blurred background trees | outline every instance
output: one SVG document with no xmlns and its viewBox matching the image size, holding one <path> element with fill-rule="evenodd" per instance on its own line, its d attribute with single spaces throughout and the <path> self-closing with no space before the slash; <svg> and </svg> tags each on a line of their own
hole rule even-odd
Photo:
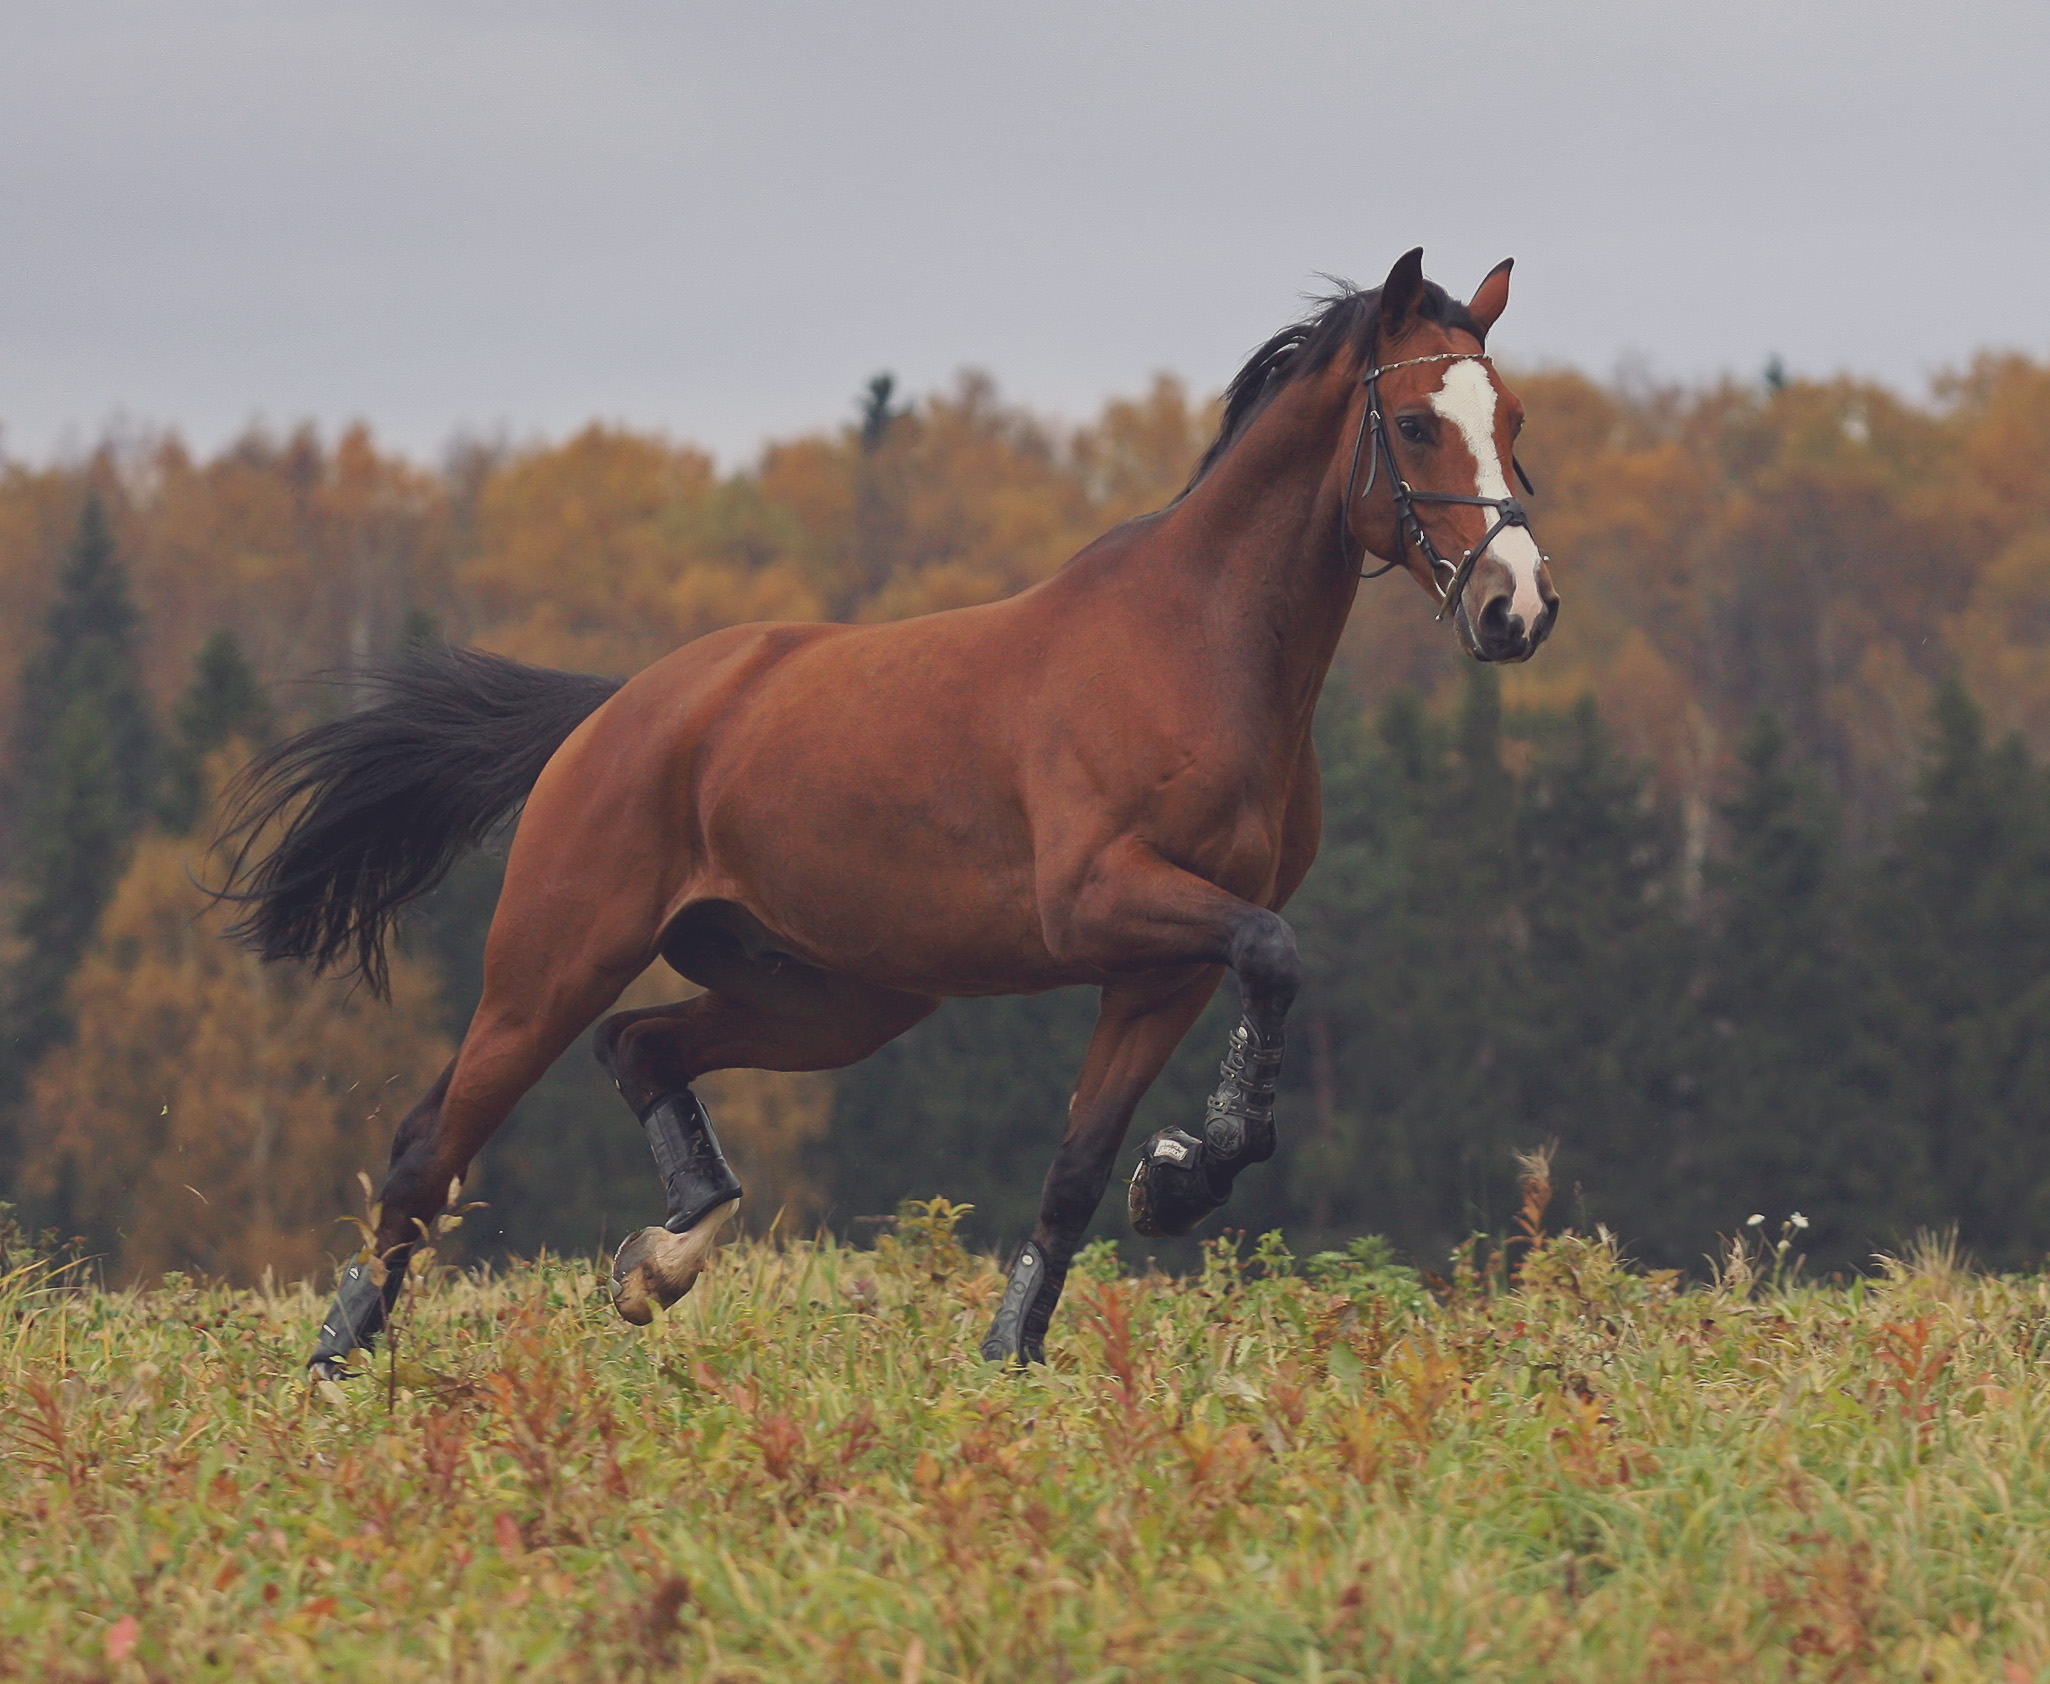
<svg viewBox="0 0 2050 1684">
<path fill-rule="evenodd" d="M 1659 389 L 1547 370 L 1518 377 L 1543 535 L 1568 598 L 1560 632 L 1538 662 L 1504 675 L 1471 668 L 1399 578 L 1362 591 L 1318 725 L 1329 801 L 1324 855 L 1293 909 L 1311 973 L 1293 1028 L 1280 1157 L 1242 1182 L 1230 1220 L 1286 1228 L 1299 1249 L 1378 1230 L 1426 1260 L 1511 1210 L 1512 1150 L 1554 1136 L 1577 1219 L 1608 1222 L 1649 1258 L 1688 1266 L 1751 1213 L 1804 1212 L 1818 1262 L 1851 1267 L 1921 1225 L 1954 1223 L 1986 1262 L 2033 1266 L 2050 1242 L 2050 368 L 1988 355 L 1917 403 L 1855 380 Z M 0 1192 L 91 1240 L 115 1273 L 309 1271 L 347 1242 L 332 1224 L 468 1018 L 502 856 L 478 854 L 409 923 L 393 1012 L 335 985 L 250 966 L 185 874 L 207 875 L 211 792 L 253 746 L 351 705 L 350 668 L 430 630 L 544 663 L 626 674 L 713 627 L 754 618 L 880 619 L 997 598 L 1044 576 L 1107 526 L 1166 503 L 1209 437 L 1215 415 L 1170 379 L 1074 428 L 1024 414 L 971 374 L 915 400 L 879 376 L 839 428 L 781 442 L 732 471 L 685 444 L 599 425 L 552 446 L 460 446 L 434 471 L 381 452 L 368 432 L 251 434 L 205 461 L 168 436 L 48 467 L 0 464 Z M 720 1076 L 707 1093 L 751 1188 L 751 1219 L 848 1224 L 933 1192 L 973 1201 L 985 1240 L 1023 1234 L 1093 1014 L 1081 993 L 954 1004 L 858 1068 L 827 1077 Z M 480 1163 L 473 1245 L 580 1250 L 651 1218 L 658 1204 L 638 1130 L 581 1047 L 549 1074 Z M 1192 1116 L 1211 1080 L 1228 999 L 1188 1038 L 1134 1132 Z M 684 986 L 653 974 L 635 998 Z"/>
</svg>

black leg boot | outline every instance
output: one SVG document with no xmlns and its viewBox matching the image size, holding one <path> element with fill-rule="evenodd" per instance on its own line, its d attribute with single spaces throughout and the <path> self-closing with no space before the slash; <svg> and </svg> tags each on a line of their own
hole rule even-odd
<svg viewBox="0 0 2050 1684">
<path fill-rule="evenodd" d="M 1130 1217 L 1137 1232 L 1149 1237 L 1184 1235 L 1227 1200 L 1239 1170 L 1272 1157 L 1275 1147 L 1274 1107 L 1284 1049 L 1280 1033 L 1265 1038 L 1244 1016 L 1232 1035 L 1220 1071 L 1220 1083 L 1208 1102 L 1201 1140 L 1179 1129 L 1163 1130 L 1145 1143 L 1129 1189 Z"/>
<path fill-rule="evenodd" d="M 661 1095 L 641 1117 L 656 1165 L 664 1184 L 669 1213 L 664 1225 L 671 1233 L 684 1234 L 720 1204 L 741 1198 L 743 1189 L 725 1159 L 705 1108 L 693 1092 L 687 1089 L 680 1093 Z"/>
<path fill-rule="evenodd" d="M 389 1263 L 382 1287 L 376 1281 L 370 1264 L 359 1258 L 345 1267 L 333 1303 L 322 1324 L 320 1338 L 307 1365 L 312 1378 L 337 1381 L 351 1376 L 345 1364 L 352 1351 L 371 1349 L 385 1325 L 404 1282 L 407 1261 L 403 1252 Z"/>
<path fill-rule="evenodd" d="M 983 1361 L 1021 1364 L 1044 1361 L 1044 1338 L 1064 1284 L 1067 1265 L 1055 1265 L 1036 1241 L 1028 1241 L 1013 1264 L 1005 1291 L 989 1331 L 979 1350 Z"/>
<path fill-rule="evenodd" d="M 669 1214 L 662 1228 L 642 1228 L 621 1243 L 613 1270 L 613 1300 L 619 1315 L 633 1325 L 648 1325 L 657 1306 L 667 1309 L 689 1292 L 713 1254 L 721 1227 L 736 1213 L 743 1189 L 725 1160 L 702 1103 L 688 1090 L 660 1096 L 641 1116 L 664 1185 Z"/>
</svg>

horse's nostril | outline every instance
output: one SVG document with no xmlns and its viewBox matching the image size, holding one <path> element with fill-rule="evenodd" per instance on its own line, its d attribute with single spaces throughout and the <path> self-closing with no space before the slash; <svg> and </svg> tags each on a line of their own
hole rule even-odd
<svg viewBox="0 0 2050 1684">
<path fill-rule="evenodd" d="M 1505 648 L 1518 646 L 1523 641 L 1525 626 L 1521 616 L 1511 611 L 1508 597 L 1504 595 L 1493 598 L 1485 604 L 1478 618 L 1478 628 L 1483 642 L 1491 648 Z"/>
</svg>

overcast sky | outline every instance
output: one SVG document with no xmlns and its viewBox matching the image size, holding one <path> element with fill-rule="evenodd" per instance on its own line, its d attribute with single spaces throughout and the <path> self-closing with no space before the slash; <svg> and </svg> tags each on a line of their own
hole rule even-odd
<svg viewBox="0 0 2050 1684">
<path fill-rule="evenodd" d="M 846 418 L 865 378 L 885 367 L 922 391 L 975 364 L 1036 409 L 1077 419 L 1166 369 L 1212 391 L 1327 270 L 1372 284 L 1408 245 L 1425 244 L 1428 272 L 1463 294 L 1503 255 L 1519 260 L 1499 350 L 1611 374 L 1623 358 L 1668 378 L 1756 372 L 1775 351 L 1798 373 L 1864 372 L 1919 393 L 1931 372 L 1990 345 L 2050 354 L 2050 5 L 2019 4 L 1590 3 L 1349 3 L 698 4 L 682 1 L 296 4 L 281 0 L 0 0 L 0 447 L 30 460 L 80 448 L 108 424 L 176 426 L 209 449 L 252 421 L 368 419 L 387 442 L 432 455 L 457 431 L 556 437 L 594 417 L 658 427 L 744 460 L 762 440 Z"/>
</svg>

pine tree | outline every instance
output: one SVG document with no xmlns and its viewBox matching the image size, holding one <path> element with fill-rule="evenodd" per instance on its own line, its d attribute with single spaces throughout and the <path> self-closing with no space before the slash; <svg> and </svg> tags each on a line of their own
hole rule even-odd
<svg viewBox="0 0 2050 1684">
<path fill-rule="evenodd" d="M 237 739 L 252 747 L 268 743 L 273 727 L 272 713 L 262 686 L 231 631 L 221 628 L 209 637 L 196 656 L 193 676 L 173 715 L 174 737 L 166 755 L 165 787 L 160 812 L 166 828 L 180 835 L 191 830 L 205 801 L 204 772 L 206 758 Z"/>
<path fill-rule="evenodd" d="M 1432 720 L 1412 692 L 1396 692 L 1368 732 L 1341 708 L 1319 717 L 1319 746 L 1326 776 L 1326 829 L 1318 862 L 1288 914 L 1303 944 L 1307 979 L 1291 1024 L 1280 1170 L 1294 1208 L 1258 1216 L 1300 1224 L 1306 1248 L 1375 1230 L 1434 1263 L 1494 1207 L 1513 1167 L 1507 1150 L 1516 1135 L 1518 1090 L 1500 1038 L 1515 1033 L 1503 920 L 1509 904 L 1513 786 L 1502 765 L 1500 683 L 1492 670 L 1475 667 L 1451 727 Z"/>
<path fill-rule="evenodd" d="M 1933 703 L 1931 748 L 1912 801 L 1870 886 L 1860 922 L 1861 960 L 1872 991 L 1869 1056 L 1871 1086 L 1890 1125 L 1913 1140 L 1914 1170 L 1927 1189 L 1917 1220 L 1955 1225 L 1982 1262 L 2001 1267 L 2039 1262 L 2050 1239 L 2050 988 L 2050 790 L 2017 736 L 1989 746 L 1979 710 L 1955 679 L 1940 687 Z"/>
<path fill-rule="evenodd" d="M 4 1037 L 0 1037 L 0 1107 L 11 1109 L 37 1059 L 69 1033 L 64 989 L 125 866 L 132 839 L 145 820 L 157 778 L 154 738 L 134 648 L 139 624 L 102 500 L 90 493 L 59 579 L 57 598 L 47 618 L 45 643 L 25 666 L 16 764 L 14 853 L 22 897 L 16 925 L 24 949 L 7 991 Z"/>
<path fill-rule="evenodd" d="M 1590 697 L 1543 722 L 1515 820 L 1516 884 L 1503 913 L 1515 984 L 1503 995 L 1498 1082 L 1518 1088 L 1518 1147 L 1557 1138 L 1561 1183 L 1584 1185 L 1589 1211 L 1674 1265 L 1697 1261 L 1710 1236 L 1688 1227 L 1671 1199 L 1675 1146 L 1691 1125 L 1691 1014 L 1687 1000 L 1693 946 L 1676 904 L 1677 826 L 1670 811 L 1653 800 L 1646 770 L 1619 754 Z"/>
<path fill-rule="evenodd" d="M 1736 785 L 1721 810 L 1728 846 L 1705 871 L 1716 914 L 1704 961 L 1700 1137 L 1687 1143 L 1679 1196 L 1693 1183 L 1696 1225 L 1730 1231 L 1746 1212 L 1768 1213 L 1775 1222 L 1798 1210 L 1811 1221 L 1804 1247 L 1817 1266 L 1860 1265 L 1910 1215 L 1920 1168 L 1910 1142 L 1891 1132 L 1858 1086 L 1862 979 L 1847 947 L 1847 887 L 1839 850 L 1840 819 L 1812 771 L 1787 765 L 1787 734 L 1776 715 L 1761 712 L 1740 746 Z"/>
</svg>

